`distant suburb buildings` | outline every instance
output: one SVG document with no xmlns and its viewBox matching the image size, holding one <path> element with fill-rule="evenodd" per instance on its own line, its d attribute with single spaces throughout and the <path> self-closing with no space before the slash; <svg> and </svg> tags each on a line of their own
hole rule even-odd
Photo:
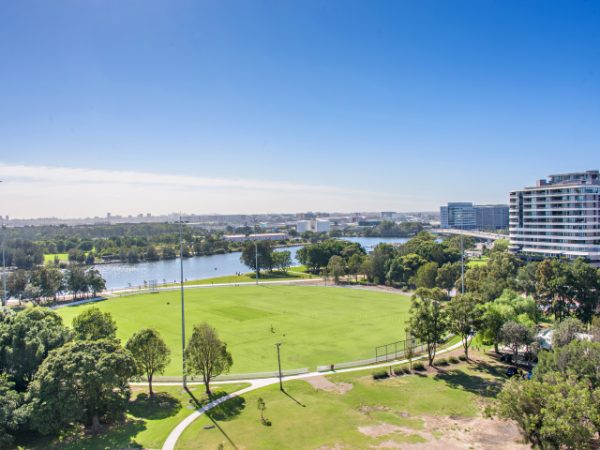
<svg viewBox="0 0 600 450">
<path fill-rule="evenodd" d="M 507 229 L 509 224 L 509 207 L 506 205 L 474 205 L 470 202 L 451 202 L 440 208 L 440 219 L 442 228 L 451 228 L 469 230 L 490 230 Z"/>
<path fill-rule="evenodd" d="M 528 187 L 510 192 L 510 251 L 535 258 L 553 256 L 561 256 L 569 258 L 584 257 L 596 265 L 600 265 L 600 188 L 599 171 L 591 171 L 551 175 L 546 179 L 539 180 L 535 187 Z"/>
</svg>

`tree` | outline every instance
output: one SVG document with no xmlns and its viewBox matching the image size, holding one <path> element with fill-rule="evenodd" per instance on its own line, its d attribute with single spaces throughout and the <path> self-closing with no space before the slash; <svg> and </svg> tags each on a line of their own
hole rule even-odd
<svg viewBox="0 0 600 450">
<path fill-rule="evenodd" d="M 531 262 L 518 269 L 516 281 L 516 287 L 527 296 L 536 294 L 536 277 L 538 262 Z"/>
<path fill-rule="evenodd" d="M 233 363 L 232 356 L 227 350 L 227 345 L 219 339 L 216 329 L 205 323 L 203 323 L 195 326 L 185 351 L 187 371 L 192 374 L 201 374 L 204 382 L 207 395 L 211 396 L 210 386 L 210 382 L 214 377 L 227 372 Z"/>
<path fill-rule="evenodd" d="M 582 333 L 584 329 L 583 325 L 580 320 L 575 318 L 569 317 L 562 321 L 557 323 L 554 328 L 552 336 L 552 342 L 553 348 L 561 347 L 566 345 L 575 339 L 578 333 Z"/>
<path fill-rule="evenodd" d="M 582 258 L 578 258 L 575 262 L 571 264 L 569 268 L 573 284 L 573 294 L 576 308 L 575 313 L 582 322 L 589 324 L 600 306 L 600 277 L 598 271 Z"/>
<path fill-rule="evenodd" d="M 586 383 L 554 372 L 525 382 L 516 376 L 506 383 L 498 397 L 497 412 L 501 417 L 514 420 L 520 425 L 530 442 L 537 447 L 555 449 L 565 448 L 580 449 L 590 448 L 591 441 L 596 436 L 600 420 L 598 404 L 599 392 L 590 390 Z"/>
<path fill-rule="evenodd" d="M 536 285 L 537 297 L 545 308 L 554 314 L 556 320 L 560 321 L 570 313 L 574 306 L 572 300 L 572 281 L 570 272 L 566 263 L 555 259 L 546 259 L 539 263 L 536 274 Z"/>
<path fill-rule="evenodd" d="M 600 388 L 600 343 L 581 340 L 573 340 L 567 345 L 560 347 L 554 347 L 552 351 L 546 351 L 538 353 L 538 364 L 535 370 L 535 376 L 542 376 L 547 373 L 554 372 L 559 372 L 566 376 L 573 377 L 586 382 L 594 389 Z"/>
<path fill-rule="evenodd" d="M 441 303 L 445 298 L 444 292 L 438 288 L 431 289 L 423 288 L 419 288 L 413 296 L 410 311 L 409 327 L 411 335 L 424 342 L 427 346 L 429 365 L 431 366 L 435 357 L 437 347 L 444 336 L 447 327 L 446 322 L 446 315 L 442 308 Z"/>
<path fill-rule="evenodd" d="M 455 285 L 461 274 L 461 265 L 457 262 L 452 263 L 448 263 L 443 265 L 438 269 L 436 278 L 435 283 L 436 287 L 444 289 L 448 292 L 452 290 Z"/>
<path fill-rule="evenodd" d="M 24 391 L 31 381 L 39 366 L 52 350 L 62 346 L 70 339 L 70 332 L 63 324 L 61 317 L 50 309 L 36 307 L 21 311 L 14 315 L 6 316 L 0 324 L 0 372 L 10 375 L 16 385 L 17 391 Z"/>
<path fill-rule="evenodd" d="M 22 269 L 17 269 L 17 270 L 9 274 L 7 278 L 7 293 L 8 297 L 13 297 L 20 300 L 23 299 L 24 294 L 26 287 L 29 282 L 29 277 L 28 272 Z"/>
<path fill-rule="evenodd" d="M 0 374 L 0 448 L 8 448 L 13 440 L 12 432 L 17 431 L 19 425 L 23 422 L 23 418 L 18 409 L 22 402 L 21 394 L 14 390 L 14 383 L 11 382 L 6 374 Z"/>
<path fill-rule="evenodd" d="M 327 273 L 334 278 L 334 282 L 339 285 L 340 277 L 344 275 L 345 271 L 345 262 L 341 256 L 335 255 L 331 257 L 327 266 Z"/>
<path fill-rule="evenodd" d="M 32 408 L 31 421 L 34 428 L 44 434 L 58 433 L 74 423 L 90 425 L 94 434 L 99 431 L 101 422 L 107 423 L 124 417 L 130 395 L 129 380 L 136 372 L 135 359 L 114 340 L 99 340 L 97 341 L 77 341 L 71 342 L 53 351 L 40 367 L 32 383 L 30 392 Z"/>
<path fill-rule="evenodd" d="M 170 362 L 170 351 L 166 344 L 160 335 L 159 332 L 153 329 L 142 329 L 134 334 L 127 342 L 126 349 L 130 351 L 136 362 L 137 374 L 146 376 L 148 382 L 150 397 L 154 396 L 152 385 L 153 377 L 155 373 L 163 373 L 165 368 Z"/>
<path fill-rule="evenodd" d="M 91 268 L 87 270 L 85 275 L 86 281 L 89 291 L 91 291 L 94 298 L 100 292 L 106 290 L 106 284 L 105 280 L 97 269 Z"/>
<path fill-rule="evenodd" d="M 503 325 L 500 332 L 503 343 L 513 351 L 514 362 L 516 366 L 520 347 L 529 345 L 533 340 L 533 333 L 531 329 L 525 325 L 512 320 L 510 320 Z"/>
<path fill-rule="evenodd" d="M 287 251 L 274 251 L 272 254 L 273 266 L 282 272 L 286 274 L 288 270 L 292 264 L 291 252 L 286 250 Z"/>
<path fill-rule="evenodd" d="M 365 257 L 359 253 L 354 253 L 348 260 L 348 272 L 355 277 L 355 282 L 358 282 L 358 276 L 361 271 L 361 268 Z"/>
<path fill-rule="evenodd" d="M 461 337 L 462 344 L 465 352 L 465 356 L 468 360 L 468 350 L 471 342 L 468 338 L 479 328 L 480 318 L 480 311 L 478 307 L 479 301 L 473 294 L 468 293 L 463 295 L 459 295 L 453 298 L 449 303 L 446 310 L 448 315 L 449 327 L 450 331 Z"/>
<path fill-rule="evenodd" d="M 239 260 L 254 271 L 259 271 L 262 269 L 267 269 L 272 270 L 273 266 L 273 251 L 271 241 L 257 241 L 256 243 L 252 241 L 245 241 L 242 247 L 242 253 Z M 256 249 L 258 249 L 258 270 L 256 266 Z"/>
<path fill-rule="evenodd" d="M 32 277 L 34 284 L 38 286 L 42 297 L 56 299 L 58 293 L 64 289 L 63 278 L 62 272 L 58 269 L 44 266 L 35 272 L 34 272 Z"/>
<path fill-rule="evenodd" d="M 75 264 L 71 264 L 65 272 L 65 283 L 68 289 L 72 294 L 74 299 L 77 298 L 79 293 L 83 293 L 87 292 L 88 288 L 87 280 L 84 269 L 80 266 Z"/>
<path fill-rule="evenodd" d="M 438 264 L 435 262 L 428 262 L 418 268 L 414 278 L 414 285 L 418 288 L 434 288 L 436 284 L 436 280 L 438 269 Z"/>
<path fill-rule="evenodd" d="M 76 339 L 83 340 L 116 339 L 116 332 L 117 328 L 116 323 L 109 312 L 102 312 L 98 307 L 92 307 L 87 309 L 74 318 L 72 323 Z"/>
</svg>

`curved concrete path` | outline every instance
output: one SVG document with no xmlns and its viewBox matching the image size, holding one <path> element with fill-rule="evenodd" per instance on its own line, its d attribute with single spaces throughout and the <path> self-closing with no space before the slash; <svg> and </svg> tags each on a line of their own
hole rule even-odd
<svg viewBox="0 0 600 450">
<path fill-rule="evenodd" d="M 213 384 L 240 383 L 250 383 L 251 386 L 221 397 L 207 404 L 200 409 L 196 410 L 179 423 L 171 432 L 163 445 L 162 450 L 174 450 L 177 442 L 184 430 L 199 417 L 216 406 L 230 399 L 260 388 L 275 384 L 279 382 L 279 378 L 275 377 L 271 378 L 229 381 Z M 387 367 L 391 364 L 400 364 L 407 363 L 409 360 L 400 360 L 383 363 L 324 372 L 313 372 L 297 375 L 283 377 L 283 381 L 287 381 L 340 373 L 350 372 Z M 461 347 L 463 343 L 459 342 L 437 352 L 437 354 L 447 353 Z M 155 385 L 178 385 L 181 383 L 155 383 Z M 413 358 L 413 361 L 426 358 L 426 354 Z M 188 383 L 191 384 L 202 384 L 200 383 Z"/>
</svg>

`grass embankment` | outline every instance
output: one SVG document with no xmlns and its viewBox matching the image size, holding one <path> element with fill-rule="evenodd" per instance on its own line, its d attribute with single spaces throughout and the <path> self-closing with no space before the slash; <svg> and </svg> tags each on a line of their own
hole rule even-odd
<svg viewBox="0 0 600 450">
<path fill-rule="evenodd" d="M 460 438 L 467 448 L 486 448 L 485 442 L 478 441 L 478 426 L 484 426 L 490 434 L 496 422 L 482 423 L 481 406 L 485 398 L 495 394 L 502 380 L 502 370 L 488 363 L 476 364 L 461 363 L 434 374 L 407 375 L 374 382 L 370 371 L 337 374 L 326 378 L 335 387 L 342 388 L 336 392 L 317 388 L 302 380 L 285 383 L 287 395 L 281 392 L 278 385 L 251 392 L 236 400 L 237 408 L 229 408 L 236 413 L 226 418 L 202 416 L 187 428 L 178 442 L 177 450 L 218 448 L 221 443 L 225 449 L 237 448 L 254 449 L 270 448 L 287 449 L 341 448 L 356 449 L 381 447 L 388 448 L 402 448 L 402 444 L 435 442 L 442 438 L 454 441 L 458 432 L 467 436 Z M 262 397 L 266 404 L 265 417 L 271 421 L 271 426 L 262 425 L 256 405 L 258 397 Z M 497 442 L 509 445 L 512 437 L 505 436 L 498 430 Z"/>
<path fill-rule="evenodd" d="M 61 262 L 68 262 L 68 253 L 57 253 L 55 254 L 44 254 L 44 263 L 54 263 L 54 262 L 56 258 Z"/>
<path fill-rule="evenodd" d="M 24 439 L 20 444 L 23 449 L 96 450 L 134 448 L 161 448 L 168 435 L 177 424 L 194 411 L 196 403 L 192 399 L 188 393 L 179 386 L 155 386 L 156 398 L 151 400 L 147 395 L 147 387 L 134 386 L 125 423 L 110 427 L 100 434 L 95 436 L 82 433 L 66 436 L 62 440 L 49 438 Z M 240 383 L 214 386 L 214 395 L 217 396 L 237 391 L 249 385 Z M 198 402 L 204 403 L 208 401 L 204 393 L 203 386 L 191 386 L 190 390 Z"/>
<path fill-rule="evenodd" d="M 183 283 L 187 286 L 196 285 L 226 284 L 256 282 L 256 276 L 254 272 L 249 272 L 238 275 L 229 275 L 204 279 L 192 280 L 188 280 Z M 285 273 L 277 271 L 271 272 L 261 272 L 259 275 L 259 281 L 291 281 L 300 279 L 315 278 L 315 279 L 319 277 L 305 272 L 303 266 L 293 267 Z M 179 283 L 168 283 L 160 286 L 174 286 L 179 285 Z"/>
<path fill-rule="evenodd" d="M 468 267 L 472 267 L 483 266 L 487 265 L 489 258 L 488 256 L 483 256 L 476 258 L 472 258 L 468 260 L 467 265 Z"/>
<path fill-rule="evenodd" d="M 374 347 L 401 339 L 405 336 L 405 323 L 410 305 L 409 296 L 361 290 L 314 286 L 287 286 L 259 285 L 201 289 L 186 291 L 186 328 L 188 338 L 194 324 L 205 321 L 215 327 L 233 355 L 232 373 L 260 372 L 277 370 L 276 342 L 282 342 L 281 355 L 283 369 L 314 368 L 318 365 L 370 358 L 374 356 Z M 107 300 L 89 305 L 67 307 L 56 311 L 71 325 L 73 317 L 92 306 L 111 313 L 118 325 L 118 337 L 124 341 L 140 328 L 153 327 L 161 333 L 172 351 L 172 362 L 164 375 L 176 375 L 180 373 L 181 347 L 181 316 L 179 291 L 167 291 L 153 294 L 149 293 Z"/>
</svg>

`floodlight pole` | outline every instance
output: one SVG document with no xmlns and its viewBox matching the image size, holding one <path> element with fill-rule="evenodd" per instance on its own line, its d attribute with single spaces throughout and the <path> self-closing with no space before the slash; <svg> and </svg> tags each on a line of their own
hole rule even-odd
<svg viewBox="0 0 600 450">
<path fill-rule="evenodd" d="M 184 289 L 183 266 L 183 224 L 181 215 L 180 214 L 179 221 L 180 252 L 180 279 L 181 301 L 181 318 L 182 322 L 181 326 L 182 332 L 182 371 L 183 369 L 182 375 L 183 387 L 187 388 L 186 370 L 185 349 L 185 314 Z"/>
<path fill-rule="evenodd" d="M 280 342 L 275 344 L 277 349 L 278 365 L 278 372 L 279 378 L 280 390 L 283 391 L 282 376 L 281 366 L 280 355 L 280 348 L 281 344 Z"/>
<path fill-rule="evenodd" d="M 465 289 L 464 280 L 464 238 L 462 232 L 461 233 L 461 294 L 464 294 L 464 287 Z"/>
<path fill-rule="evenodd" d="M 255 254 L 255 258 L 256 278 L 256 285 L 258 285 L 259 281 L 259 276 L 258 255 L 257 235 L 256 220 L 256 216 L 253 216 L 254 228 L 254 234 Z"/>
</svg>

